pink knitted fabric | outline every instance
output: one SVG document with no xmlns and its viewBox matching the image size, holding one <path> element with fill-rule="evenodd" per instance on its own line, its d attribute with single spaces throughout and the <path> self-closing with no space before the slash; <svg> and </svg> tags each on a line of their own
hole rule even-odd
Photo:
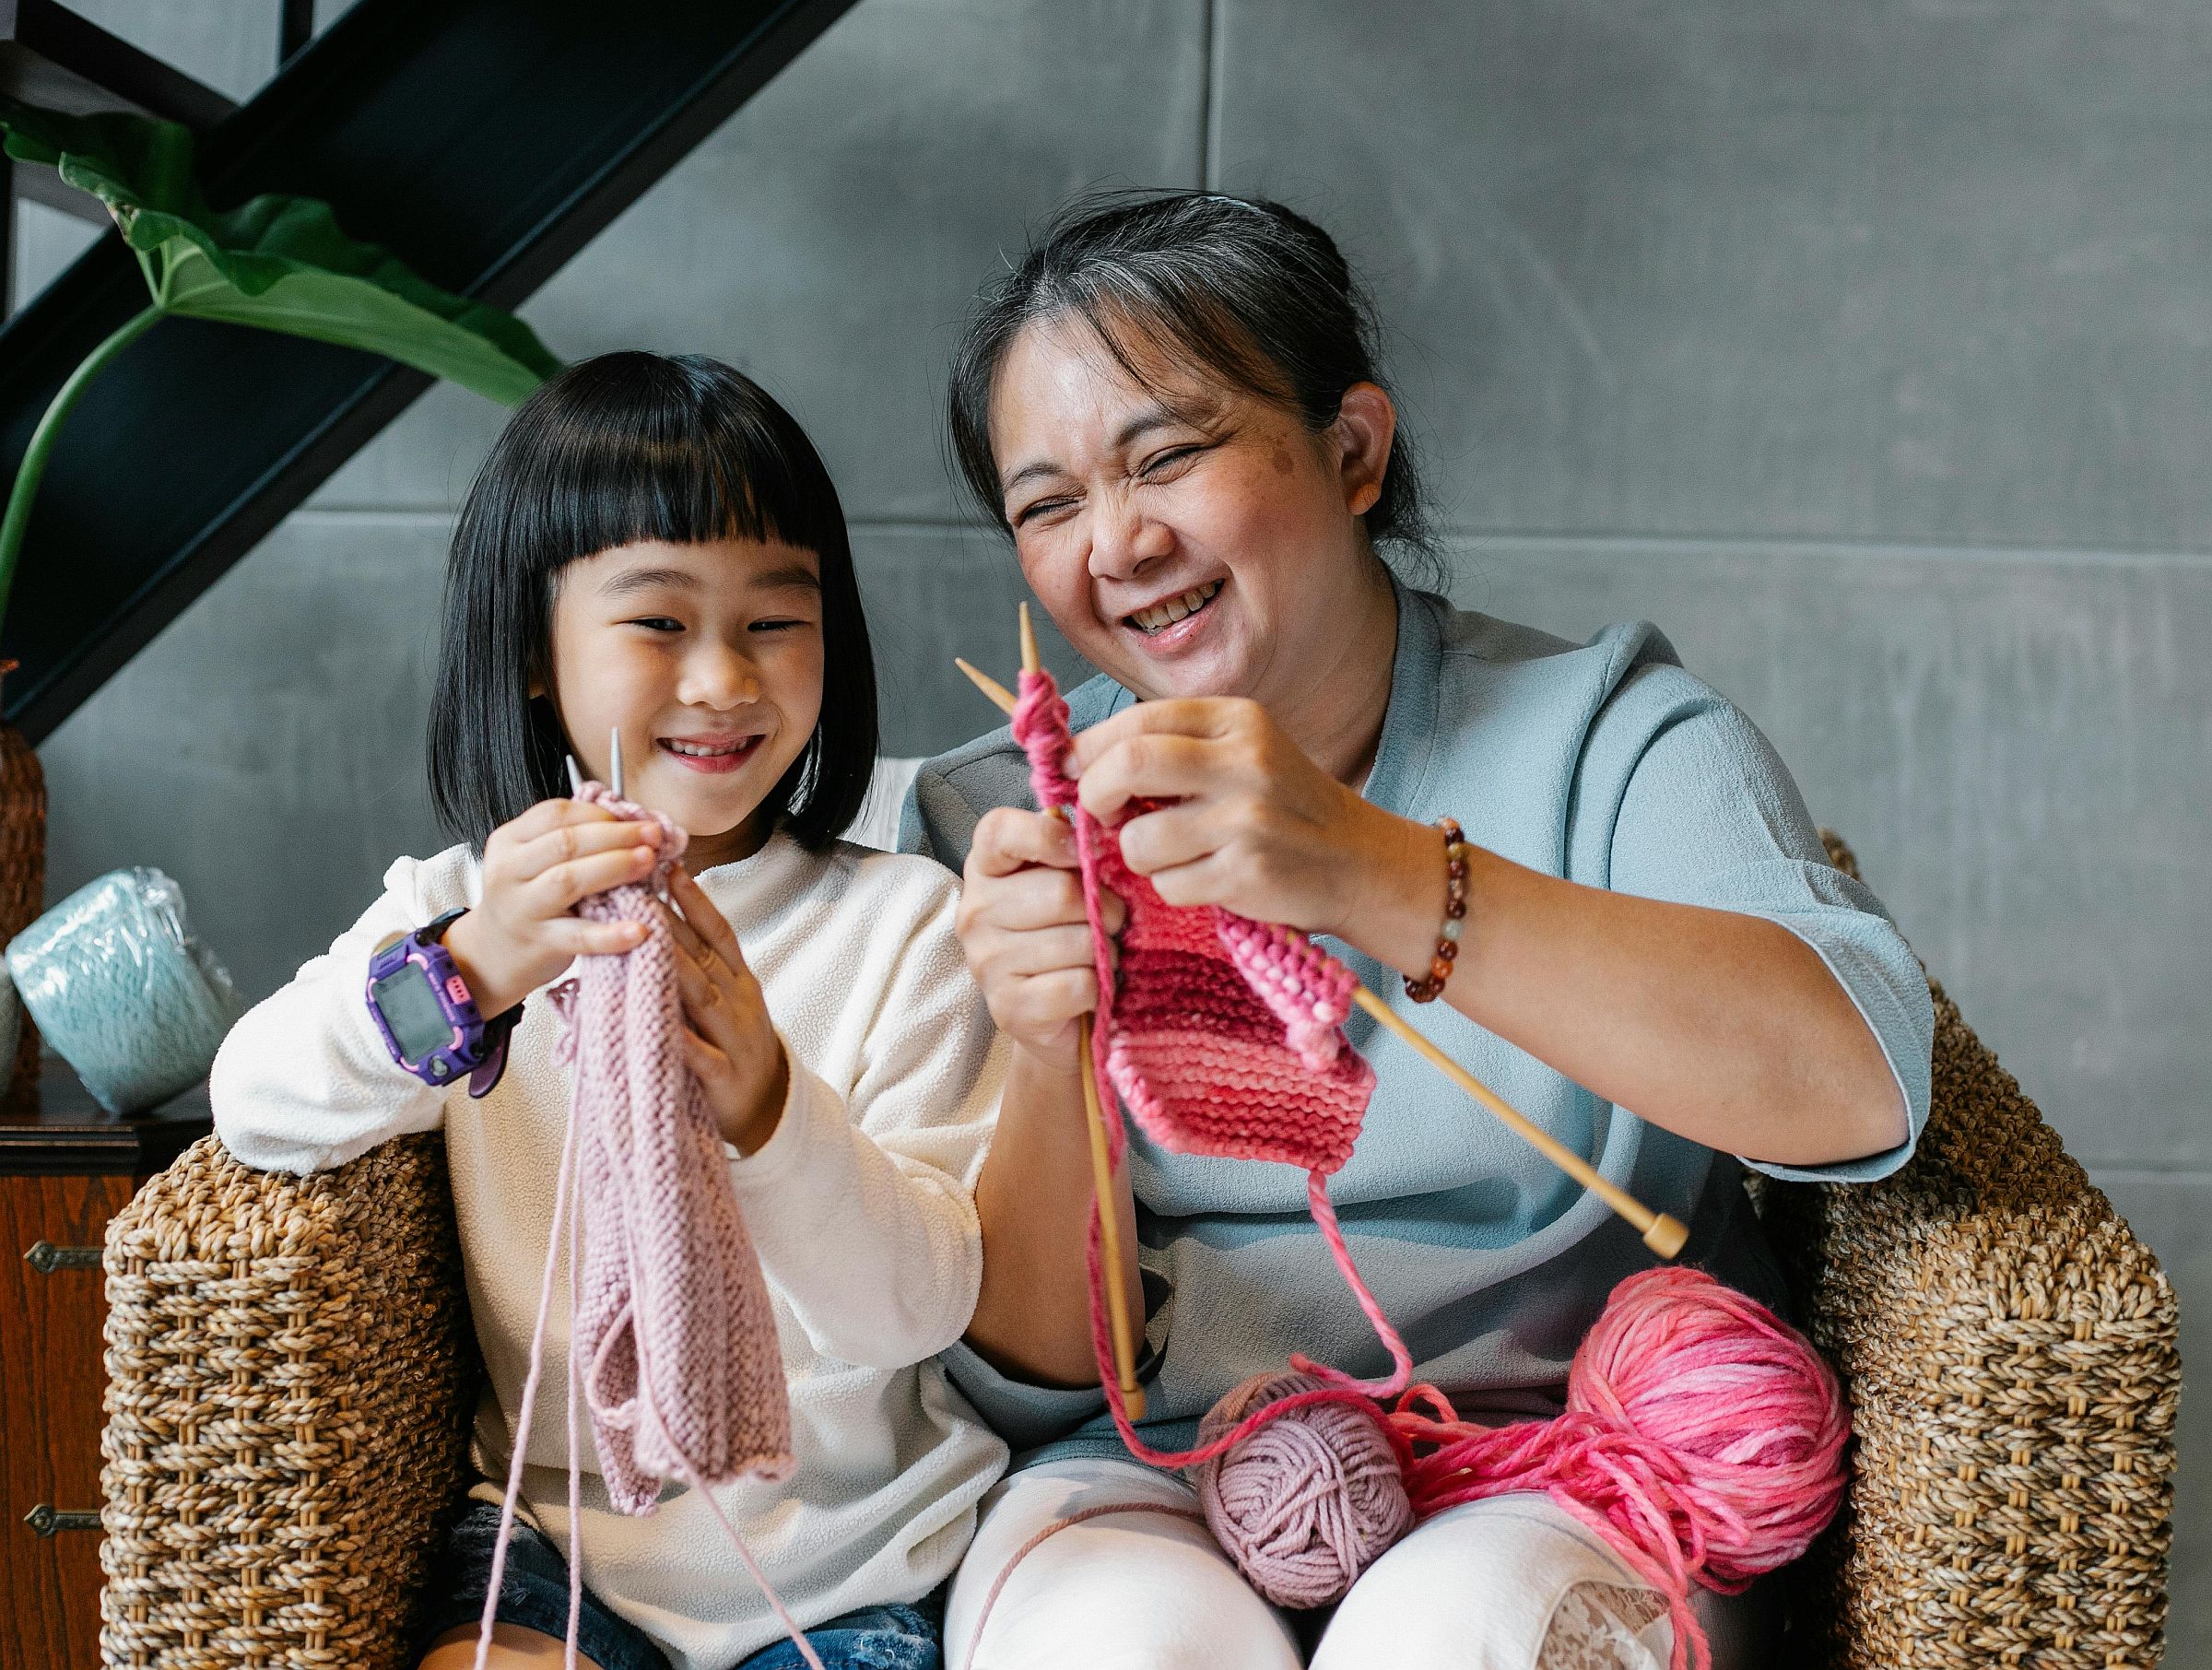
<svg viewBox="0 0 2212 1670">
<path fill-rule="evenodd" d="M 1071 744 L 1066 705 L 1050 674 L 1024 672 L 1011 728 L 1029 759 L 1037 800 L 1073 818 L 1100 993 L 1090 1069 L 1100 1077 L 1110 1150 L 1118 1164 L 1127 1141 L 1118 1104 L 1125 1104 L 1152 1139 L 1178 1153 L 1286 1162 L 1307 1170 L 1310 1208 L 1341 1273 L 1392 1358 L 1394 1370 L 1383 1380 L 1366 1382 L 1298 1355 L 1292 1364 L 1324 1385 L 1269 1402 L 1191 1452 L 1155 1451 L 1135 1435 L 1124 1406 L 1107 1334 L 1096 1203 L 1090 1238 L 1093 1341 L 1116 1427 L 1132 1452 L 1158 1466 L 1182 1467 L 1210 1459 L 1293 1409 L 1359 1396 L 1392 1396 L 1411 1378 L 1411 1358 L 1353 1266 L 1324 1182 L 1351 1155 L 1375 1083 L 1373 1071 L 1341 1032 L 1358 980 L 1302 934 L 1210 907 L 1172 907 L 1123 860 L 1116 834 L 1081 808 L 1063 765 Z M 1115 892 L 1127 907 L 1117 977 L 1100 912 L 1101 889 Z"/>
<path fill-rule="evenodd" d="M 591 922 L 643 922 L 649 935 L 627 955 L 579 957 L 573 974 L 547 993 L 565 1025 L 555 1056 L 573 1068 L 573 1106 L 557 1189 L 545 1284 L 516 1429 L 506 1499 L 480 1637 L 479 1665 L 488 1640 L 540 1372 L 555 1251 L 578 1193 L 583 1235 L 581 1264 L 571 1251 L 571 1640 L 581 1582 L 573 1421 L 578 1380 L 609 1500 L 625 1514 L 651 1514 L 667 1480 L 700 1491 L 809 1664 L 817 1660 L 709 1488 L 748 1476 L 786 1479 L 793 1472 L 790 1413 L 771 1300 L 739 1209 L 719 1128 L 682 1056 L 674 941 L 652 907 L 688 840 L 682 827 L 591 782 L 578 797 L 629 820 L 656 822 L 665 834 L 652 877 L 582 900 L 576 912 Z"/>
<path fill-rule="evenodd" d="M 771 1302 L 737 1205 L 722 1135 L 696 1082 L 682 1062 L 674 943 L 650 910 L 654 893 L 640 882 L 588 898 L 576 908 L 586 920 L 654 922 L 652 934 L 627 956 L 580 958 L 575 975 L 550 993 L 568 1027 L 559 1053 L 574 1060 L 584 1250 L 573 1337 L 602 1475 L 615 1507 L 629 1514 L 651 1513 L 665 1479 L 694 1479 L 712 1486 L 747 1476 L 787 1478 L 793 1467 L 789 1407 Z M 681 827 L 587 783 L 582 797 L 666 830 L 652 882 L 660 888 L 687 840 Z"/>
</svg>

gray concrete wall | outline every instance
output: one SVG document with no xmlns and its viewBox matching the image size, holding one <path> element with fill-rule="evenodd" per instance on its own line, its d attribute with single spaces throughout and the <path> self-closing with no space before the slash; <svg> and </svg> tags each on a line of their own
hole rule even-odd
<svg viewBox="0 0 2212 1670">
<path fill-rule="evenodd" d="M 947 657 L 1011 655 L 996 627 L 1018 588 L 1010 559 L 965 523 L 938 459 L 938 381 L 965 296 L 1065 194 L 1101 182 L 1273 191 L 1333 226 L 1375 282 L 1412 419 L 1428 446 L 1462 600 L 1571 634 L 1643 616 L 1770 731 L 1821 819 L 1846 832 L 1911 939 L 2171 1269 L 2187 1311 L 2185 1350 L 2212 1340 L 2212 902 L 2197 846 L 2212 798 L 2212 11 L 2191 0 L 1863 0 L 1331 4 L 1319 0 L 868 0 L 564 272 L 525 311 L 564 355 L 633 344 L 723 354 L 783 395 L 820 441 L 845 495 L 882 651 L 890 746 L 927 751 L 987 722 Z M 54 895 L 117 863 L 159 863 L 182 878 L 208 936 L 257 995 L 354 916 L 391 855 L 430 844 L 418 741 L 449 515 L 500 414 L 443 389 L 428 395 L 48 743 Z M 2188 1405 L 2171 1664 L 2212 1664 L 2212 1418 Z M 222 5 L 103 0 L 111 28 L 144 28 L 234 92 L 264 73 L 263 46 Z M 23 233 L 56 260 L 68 237 L 34 216 Z"/>
</svg>

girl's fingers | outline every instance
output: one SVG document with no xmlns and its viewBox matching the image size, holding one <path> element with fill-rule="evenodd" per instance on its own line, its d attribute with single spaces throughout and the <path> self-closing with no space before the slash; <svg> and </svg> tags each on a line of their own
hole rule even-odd
<svg viewBox="0 0 2212 1670">
<path fill-rule="evenodd" d="M 712 957 L 710 949 L 693 928 L 677 912 L 663 900 L 655 900 L 653 906 L 679 949 L 691 959 L 703 965 Z"/>
<path fill-rule="evenodd" d="M 737 938 L 722 914 L 680 863 L 672 865 L 669 876 L 669 888 L 686 921 L 707 948 L 733 972 L 744 967 L 744 958 Z"/>
<path fill-rule="evenodd" d="M 574 956 L 588 955 L 621 955 L 634 948 L 646 937 L 643 924 L 629 922 L 596 923 L 574 916 L 556 917 L 546 924 L 546 936 L 554 949 Z"/>
<path fill-rule="evenodd" d="M 731 1022 L 733 1006 L 715 982 L 688 957 L 679 956 L 675 959 L 679 998 L 691 1024 L 704 1035 L 720 1033 Z"/>
<path fill-rule="evenodd" d="M 690 1072 L 703 1084 L 712 1084 L 732 1072 L 732 1063 L 727 1053 L 688 1025 L 679 1029 L 683 1054 Z"/>
<path fill-rule="evenodd" d="M 632 844 L 557 865 L 523 886 L 523 893 L 544 917 L 567 913 L 577 901 L 625 883 L 641 881 L 651 873 L 655 857 L 651 849 Z"/>
<path fill-rule="evenodd" d="M 563 864 L 603 853 L 635 846 L 657 847 L 662 833 L 658 826 L 606 817 L 592 821 L 571 821 L 555 826 L 513 848 L 505 857 L 511 872 L 526 881 Z M 597 807 L 582 807 L 586 813 L 596 813 Z"/>
</svg>

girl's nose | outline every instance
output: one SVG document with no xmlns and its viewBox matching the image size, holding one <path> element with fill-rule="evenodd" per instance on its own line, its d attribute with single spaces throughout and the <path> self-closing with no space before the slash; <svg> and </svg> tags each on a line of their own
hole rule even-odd
<svg viewBox="0 0 2212 1670">
<path fill-rule="evenodd" d="M 726 644 L 705 645 L 686 660 L 677 696 L 683 704 L 723 711 L 748 704 L 760 699 L 763 687 L 758 670 L 748 657 Z"/>
</svg>

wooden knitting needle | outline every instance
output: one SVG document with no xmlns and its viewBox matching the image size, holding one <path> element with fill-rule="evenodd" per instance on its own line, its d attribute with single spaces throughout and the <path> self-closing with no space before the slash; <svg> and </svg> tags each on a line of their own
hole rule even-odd
<svg viewBox="0 0 2212 1670">
<path fill-rule="evenodd" d="M 1095 1080 L 1092 1016 L 1086 1012 L 1077 1021 L 1082 1085 L 1104 1260 L 1109 1274 L 1105 1283 L 1115 1370 L 1125 1408 L 1132 1421 L 1143 1418 L 1146 1395 L 1135 1376 L 1134 1340 L 1124 1282 L 1119 1218 L 1112 1185 L 1112 1170 L 1105 1123 Z M 1040 672 L 1041 664 L 1030 615 L 1025 601 L 1018 607 L 1021 660 L 1024 672 Z M 981 684 L 991 683 L 993 698 L 1011 715 L 1014 698 L 963 662 L 963 669 Z"/>
<path fill-rule="evenodd" d="M 1663 1259 L 1674 1259 L 1687 1241 L 1687 1228 L 1669 1215 L 1654 1212 L 1602 1176 L 1580 1156 L 1567 1148 L 1478 1081 L 1363 985 L 1354 987 L 1354 1001 L 1378 1022 L 1407 1042 L 1462 1089 L 1535 1147 L 1571 1178 L 1593 1193 L 1638 1230 L 1647 1247 Z M 962 661 L 958 663 L 981 690 L 1009 714 L 1014 700 L 1003 688 Z"/>
<path fill-rule="evenodd" d="M 1655 1213 L 1601 1175 L 1581 1157 L 1551 1136 L 1472 1076 L 1364 985 L 1354 987 L 1353 999 L 1358 1006 L 1410 1045 L 1460 1088 L 1576 1182 L 1596 1194 L 1618 1215 L 1638 1229 L 1647 1247 L 1661 1257 L 1671 1260 L 1680 1252 L 1688 1233 L 1685 1226 L 1669 1215 Z"/>
</svg>

